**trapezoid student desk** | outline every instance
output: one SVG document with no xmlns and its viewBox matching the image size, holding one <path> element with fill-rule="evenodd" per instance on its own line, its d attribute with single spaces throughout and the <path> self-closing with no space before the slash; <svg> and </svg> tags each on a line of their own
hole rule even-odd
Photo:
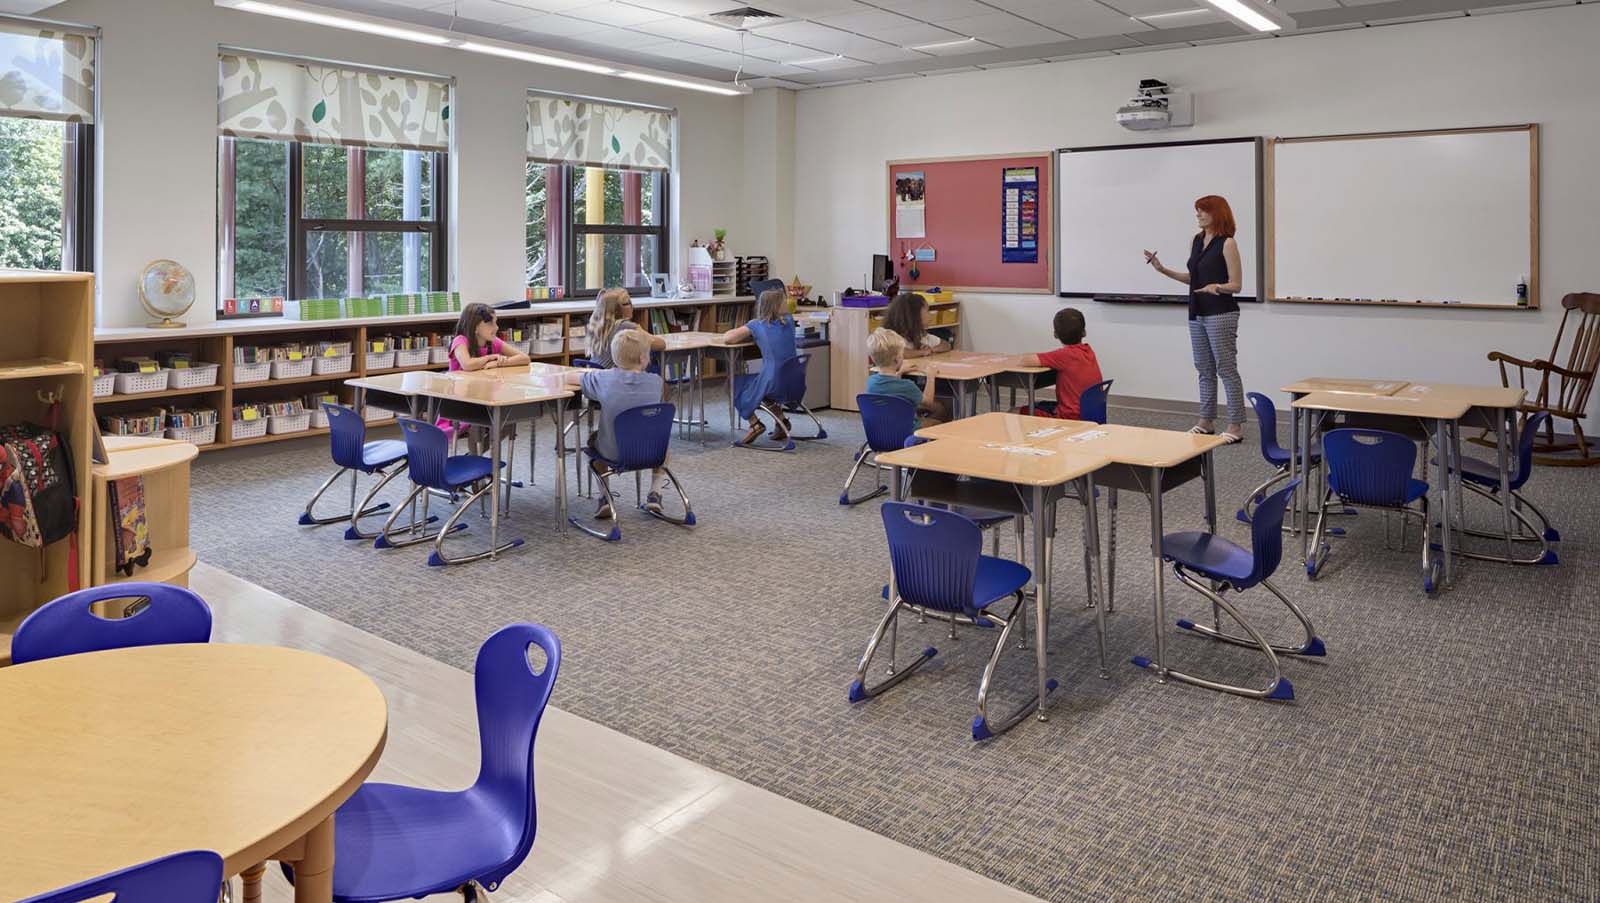
<svg viewBox="0 0 1600 903">
<path fill-rule="evenodd" d="M 528 366 L 452 372 L 415 371 L 352 379 L 345 383 L 357 391 L 356 405 L 368 404 L 432 421 L 441 415 L 489 428 L 491 471 L 498 480 L 502 462 L 500 437 L 505 424 L 538 417 L 551 404 L 556 436 L 557 532 L 564 530 L 567 520 L 567 497 L 564 468 L 565 452 L 565 404 L 576 391 L 566 385 L 565 374 L 575 368 L 535 363 Z M 498 541 L 502 493 L 491 492 L 490 547 L 487 552 L 463 558 L 470 561 L 482 557 L 495 558 L 504 548 Z M 536 438 L 530 437 L 530 475 L 536 450 Z"/>
<path fill-rule="evenodd" d="M 999 385 L 995 378 L 1009 373 L 1024 381 L 1030 409 L 1035 405 L 1040 375 L 1054 373 L 1050 368 L 1022 366 L 1017 355 L 968 351 L 951 351 L 909 360 L 911 371 L 921 373 L 920 366 L 929 362 L 937 366 L 937 379 L 956 384 L 958 408 L 952 412 L 953 420 L 976 415 L 978 385 L 987 382 L 991 407 L 998 410 Z"/>
<path fill-rule="evenodd" d="M 1051 589 L 1052 545 L 1056 519 L 1056 503 L 1067 496 L 1067 484 L 1077 484 L 1078 498 L 1084 502 L 1086 557 L 1097 571 L 1100 560 L 1096 517 L 1094 473 L 1108 462 L 1095 454 L 1051 448 L 1033 448 L 1003 441 L 961 437 L 943 438 L 880 455 L 879 462 L 890 467 L 894 499 L 899 502 L 908 496 L 1026 516 L 1032 520 L 1035 617 L 1035 646 L 1038 694 L 1033 703 L 1038 721 L 1046 721 L 1045 701 L 1054 684 L 1048 673 L 1047 635 Z M 1106 677 L 1102 605 L 1097 607 L 1101 642 L 1102 677 Z M 1016 724 L 1016 715 L 1004 718 L 1002 730 Z M 891 567 L 889 585 L 892 599 L 895 584 Z M 1086 580 L 1092 588 L 1097 574 L 1087 574 Z M 911 471 L 910 480 L 902 480 L 902 470 Z M 925 474 L 940 475 L 942 479 L 928 478 Z M 1014 491 L 1009 493 L 994 490 L 998 487 Z"/>
<path fill-rule="evenodd" d="M 1164 564 L 1161 554 L 1164 532 L 1163 494 L 1201 476 L 1204 481 L 1205 518 L 1209 531 L 1216 532 L 1214 449 L 1226 443 L 1220 436 L 1111 424 L 1103 424 L 993 412 L 917 431 L 920 437 L 960 437 L 968 440 L 1033 445 L 1102 458 L 1105 462 L 1093 475 L 1093 480 L 1107 488 L 1109 565 L 1104 582 L 1104 611 L 1114 609 L 1116 509 L 1118 489 L 1142 491 L 1150 499 L 1152 555 L 1154 570 L 1153 614 L 1156 650 L 1154 661 L 1135 657 L 1134 664 L 1154 669 L 1161 683 L 1170 678 L 1215 690 L 1209 682 L 1166 667 Z M 1090 511 L 1095 507 L 1091 496 Z"/>
<path fill-rule="evenodd" d="M 132 647 L 58 657 L 0 669 L 0 705 L 6 713 L 6 730 L 0 733 L 0 852 L 0 900 L 23 899 L 179 850 L 213 850 L 223 858 L 225 876 L 244 875 L 247 900 L 258 893 L 263 861 L 295 862 L 297 903 L 327 903 L 331 901 L 335 810 L 358 789 L 378 762 L 386 741 L 387 711 L 384 696 L 368 676 L 342 662 L 312 653 L 269 646 L 211 643 Z"/>
</svg>

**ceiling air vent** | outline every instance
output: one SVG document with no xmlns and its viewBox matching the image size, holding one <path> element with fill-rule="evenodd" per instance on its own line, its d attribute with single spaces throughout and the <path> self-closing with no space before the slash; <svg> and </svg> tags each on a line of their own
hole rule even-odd
<svg viewBox="0 0 1600 903">
<path fill-rule="evenodd" d="M 707 14 L 704 19 L 715 24 L 740 30 L 777 23 L 785 18 L 780 15 L 751 7 L 739 7 L 725 11 Z"/>
</svg>

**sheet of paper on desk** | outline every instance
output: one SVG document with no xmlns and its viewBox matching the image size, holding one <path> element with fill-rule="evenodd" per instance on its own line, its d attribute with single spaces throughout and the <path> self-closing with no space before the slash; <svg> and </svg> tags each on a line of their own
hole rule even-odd
<svg viewBox="0 0 1600 903">
<path fill-rule="evenodd" d="M 1410 387 L 1408 391 L 1415 393 L 1426 393 L 1431 391 L 1431 387 L 1424 385 L 1414 385 Z"/>
<path fill-rule="evenodd" d="M 1107 436 L 1109 433 L 1103 430 L 1090 430 L 1067 437 L 1065 441 L 1074 442 L 1080 442 L 1089 441 Z"/>
<path fill-rule="evenodd" d="M 1023 446 L 1015 446 L 996 443 L 989 443 L 983 447 L 998 450 L 1008 453 L 1038 456 L 1052 456 L 1056 454 L 1056 450 Z"/>
<path fill-rule="evenodd" d="M 1048 438 L 1063 433 L 1069 432 L 1069 429 L 1065 427 L 1051 427 L 1049 428 L 1043 428 L 1027 433 L 1026 437 L 1032 439 L 1041 439 Z"/>
</svg>

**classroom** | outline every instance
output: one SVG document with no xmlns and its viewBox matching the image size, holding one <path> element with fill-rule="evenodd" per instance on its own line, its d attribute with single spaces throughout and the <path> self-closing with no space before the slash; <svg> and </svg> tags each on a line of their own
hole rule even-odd
<svg viewBox="0 0 1600 903">
<path fill-rule="evenodd" d="M 0 901 L 161 903 L 947 901 L 1600 901 L 1600 723 L 1589 673 L 1600 628 L 1600 448 L 1593 390 L 1600 367 L 1599 142 L 1591 63 L 1600 10 L 1573 0 L 0 0 Z"/>
</svg>

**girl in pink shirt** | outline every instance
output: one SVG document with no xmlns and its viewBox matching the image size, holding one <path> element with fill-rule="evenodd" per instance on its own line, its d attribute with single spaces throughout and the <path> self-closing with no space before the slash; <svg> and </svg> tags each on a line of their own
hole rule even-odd
<svg viewBox="0 0 1600 903">
<path fill-rule="evenodd" d="M 498 336 L 496 317 L 493 309 L 486 304 L 474 302 L 465 306 L 458 321 L 449 349 L 449 371 L 475 371 L 528 365 L 530 360 L 527 355 L 507 346 Z M 446 419 L 440 419 L 436 425 L 450 433 L 466 432 L 472 454 L 479 454 L 487 431 L 481 428 L 467 430 L 467 424 L 458 424 Z"/>
</svg>

